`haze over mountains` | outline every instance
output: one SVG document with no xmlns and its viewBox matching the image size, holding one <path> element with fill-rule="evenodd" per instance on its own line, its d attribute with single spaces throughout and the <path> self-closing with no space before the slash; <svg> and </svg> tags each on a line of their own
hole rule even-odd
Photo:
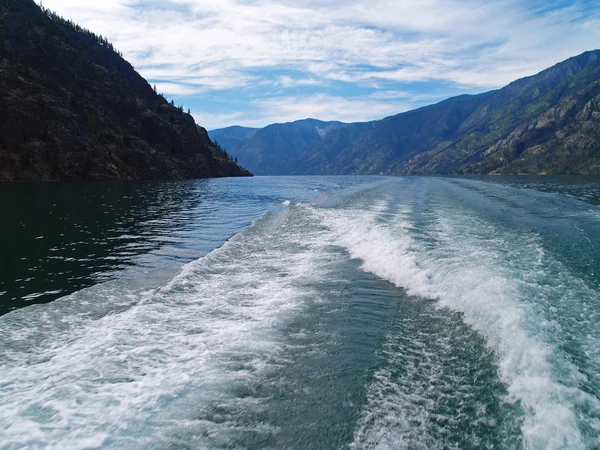
<svg viewBox="0 0 600 450">
<path fill-rule="evenodd" d="M 600 174 L 600 51 L 594 50 L 569 59 L 533 76 L 518 80 L 501 89 L 473 96 L 469 95 L 454 97 L 440 103 L 372 122 L 345 124 L 338 122 L 322 122 L 311 119 L 289 123 L 270 125 L 260 130 L 236 127 L 209 131 L 209 135 L 257 175 L 312 174 L 541 174 Z"/>
<path fill-rule="evenodd" d="M 205 129 L 196 125 L 192 117 L 157 93 L 112 46 L 107 40 L 49 12 L 45 12 L 31 0 L 3 0 L 0 4 L 0 181 L 100 180 L 105 179 L 164 179 L 250 175 L 231 160 L 210 141 Z"/>
</svg>

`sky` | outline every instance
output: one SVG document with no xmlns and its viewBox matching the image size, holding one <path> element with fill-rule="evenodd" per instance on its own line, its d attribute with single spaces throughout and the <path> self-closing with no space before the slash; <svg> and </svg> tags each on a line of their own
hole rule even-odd
<svg viewBox="0 0 600 450">
<path fill-rule="evenodd" d="M 533 74 L 584 51 L 600 48 L 600 1 L 454 0 L 182 0 L 43 0 L 44 6 L 109 39 L 139 73 L 169 99 L 191 111 L 197 123 L 208 129 L 237 125 L 256 127 L 308 118 L 349 122 L 374 120 L 440 101 L 455 95 L 480 93 L 501 87 L 516 79 Z"/>
</svg>

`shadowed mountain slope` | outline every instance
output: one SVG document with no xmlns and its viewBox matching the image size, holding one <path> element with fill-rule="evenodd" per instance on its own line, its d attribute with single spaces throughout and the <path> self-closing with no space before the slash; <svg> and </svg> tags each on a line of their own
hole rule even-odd
<svg viewBox="0 0 600 450">
<path fill-rule="evenodd" d="M 232 155 L 238 158 L 239 163 L 257 175 L 285 175 L 297 170 L 298 166 L 304 162 L 303 153 L 320 145 L 329 133 L 347 126 L 341 122 L 326 122 L 313 119 L 307 119 L 294 122 L 279 124 L 273 124 L 261 129 L 255 129 L 239 127 L 232 127 L 209 131 L 210 136 Z"/>
<path fill-rule="evenodd" d="M 205 129 L 196 125 L 193 118 L 158 94 L 105 39 L 42 9 L 30 0 L 1 0 L 0 5 L 0 181 L 100 180 L 105 179 L 164 179 L 251 175 L 232 161 L 211 142 Z"/>
<path fill-rule="evenodd" d="M 250 128 L 238 126 L 233 126 L 216 130 L 209 130 L 208 133 L 213 142 L 218 143 L 224 150 L 231 151 L 236 154 L 237 150 L 245 145 L 247 141 L 253 137 L 259 129 L 257 128 Z"/>
</svg>

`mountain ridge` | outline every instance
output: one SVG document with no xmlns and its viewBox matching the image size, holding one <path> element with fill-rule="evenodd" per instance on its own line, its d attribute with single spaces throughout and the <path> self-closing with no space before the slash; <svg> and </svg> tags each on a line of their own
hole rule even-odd
<svg viewBox="0 0 600 450">
<path fill-rule="evenodd" d="M 474 95 L 462 95 L 376 121 L 353 123 L 334 129 L 312 147 L 305 148 L 300 155 L 294 155 L 294 168 L 289 174 L 513 174 L 521 173 L 600 174 L 600 136 L 598 88 L 600 81 L 600 50 L 592 50 L 570 58 L 533 75 L 516 80 L 502 88 Z M 285 149 L 275 149 L 281 153 Z"/>
<path fill-rule="evenodd" d="M 192 117 L 157 93 L 114 48 L 106 39 L 80 27 L 37 5 L 31 0 L 4 0 L 0 5 L 0 140 L 0 181 L 8 182 L 21 181 L 96 180 L 115 179 L 170 179 L 250 175 L 211 142 L 205 129 L 197 125 Z"/>
<path fill-rule="evenodd" d="M 261 129 L 246 128 L 237 126 L 208 131 L 210 137 L 221 145 L 225 150 L 238 159 L 239 163 L 253 172 L 265 175 L 282 175 L 287 174 L 296 169 L 301 162 L 301 155 L 308 149 L 313 147 L 323 140 L 329 133 L 337 129 L 345 127 L 347 124 L 337 121 L 322 121 L 315 119 L 309 118 L 292 122 L 271 124 Z M 240 140 L 240 136 L 245 134 L 250 137 Z"/>
</svg>

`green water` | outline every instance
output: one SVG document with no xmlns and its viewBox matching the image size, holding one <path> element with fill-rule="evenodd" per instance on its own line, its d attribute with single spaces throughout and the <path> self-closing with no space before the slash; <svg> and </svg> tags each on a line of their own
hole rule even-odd
<svg viewBox="0 0 600 450">
<path fill-rule="evenodd" d="M 14 213 L 3 223 L 0 336 L 0 448 L 44 447 L 67 448 L 600 448 L 600 237 L 599 180 L 573 178 L 259 177 L 252 179 L 210 180 L 162 183 L 110 183 L 0 186 L 0 198 Z"/>
</svg>

